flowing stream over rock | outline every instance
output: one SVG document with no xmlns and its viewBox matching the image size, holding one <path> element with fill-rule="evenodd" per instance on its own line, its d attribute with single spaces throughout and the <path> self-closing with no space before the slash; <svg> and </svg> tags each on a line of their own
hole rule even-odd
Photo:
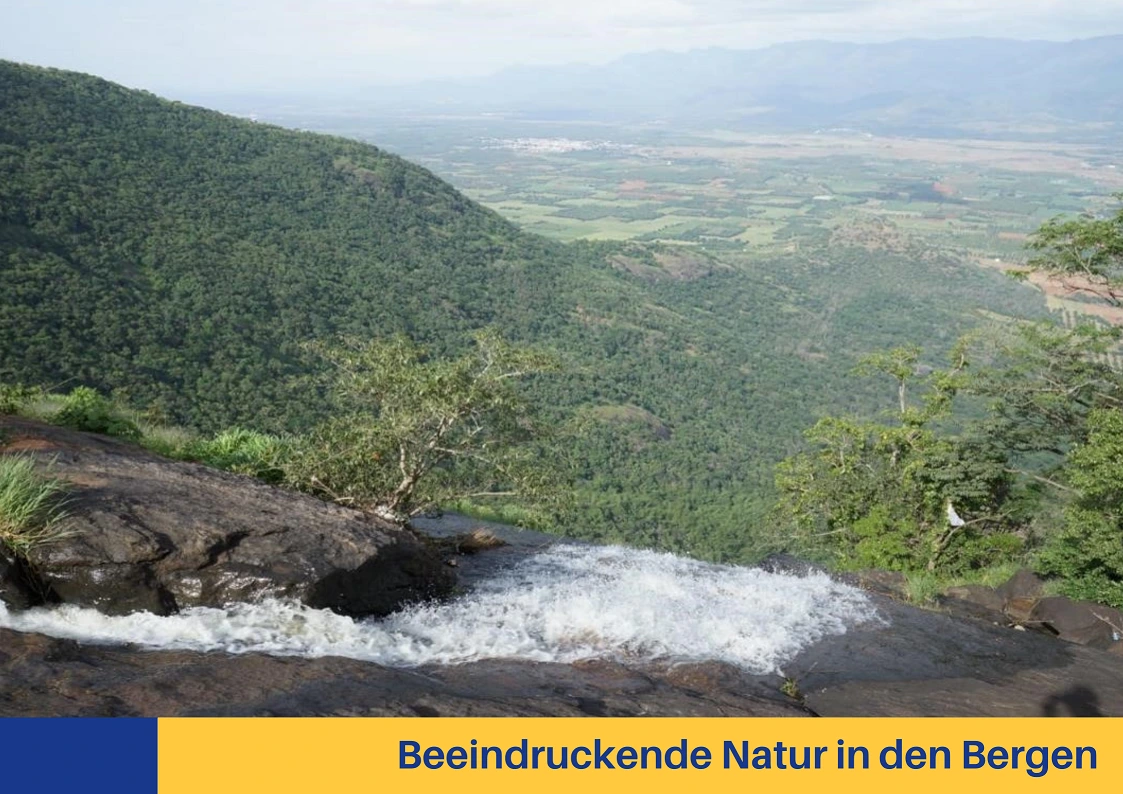
<svg viewBox="0 0 1123 794">
<path fill-rule="evenodd" d="M 144 612 L 110 617 L 92 609 L 69 606 L 10 612 L 0 604 L 0 627 L 95 643 L 124 644 L 153 648 L 312 657 L 339 656 L 397 667 L 472 662 L 489 658 L 568 663 L 584 659 L 722 661 L 757 674 L 774 673 L 803 648 L 823 638 L 845 633 L 848 628 L 877 619 L 872 605 L 862 592 L 817 573 L 802 577 L 733 566 L 709 564 L 668 554 L 614 547 L 558 544 L 540 548 L 473 581 L 470 592 L 448 601 L 413 605 L 382 619 L 357 620 L 301 605 L 270 600 L 220 609 L 196 607 L 165 618 Z"/>
</svg>

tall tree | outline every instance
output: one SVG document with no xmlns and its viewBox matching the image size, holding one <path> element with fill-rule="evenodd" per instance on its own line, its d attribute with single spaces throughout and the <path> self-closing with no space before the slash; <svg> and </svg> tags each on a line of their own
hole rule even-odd
<svg viewBox="0 0 1123 794">
<path fill-rule="evenodd" d="M 424 510 L 456 499 L 541 498 L 548 494 L 553 468 L 539 453 L 537 443 L 546 432 L 517 385 L 519 381 L 557 368 L 552 357 L 526 348 L 512 346 L 492 330 L 476 333 L 472 350 L 458 357 L 431 357 L 425 348 L 400 335 L 385 341 L 348 340 L 336 345 L 316 345 L 312 348 L 331 364 L 338 415 L 311 435 L 289 465 L 294 481 L 339 501 L 359 505 L 389 519 L 401 521 Z"/>
<path fill-rule="evenodd" d="M 1062 283 L 1068 291 L 1102 300 L 1113 306 L 1123 306 L 1123 207 L 1112 216 L 1101 218 L 1090 216 L 1073 219 L 1055 218 L 1047 222 L 1032 236 L 1029 246 L 1036 254 L 1029 262 L 1029 271 L 1021 271 L 1022 276 L 1032 272 L 1044 273 Z M 1116 196 L 1123 202 L 1123 193 Z"/>
</svg>

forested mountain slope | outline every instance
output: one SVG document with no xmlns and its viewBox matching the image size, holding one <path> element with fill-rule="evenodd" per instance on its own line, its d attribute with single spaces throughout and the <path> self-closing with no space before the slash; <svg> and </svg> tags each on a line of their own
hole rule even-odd
<svg viewBox="0 0 1123 794">
<path fill-rule="evenodd" d="M 873 349 L 915 341 L 932 360 L 987 309 L 1012 315 L 1040 312 L 1041 302 L 1029 289 L 954 258 L 906 248 L 888 250 L 809 240 L 778 257 L 717 260 L 696 252 L 686 264 L 671 251 L 619 244 L 558 244 L 524 233 L 422 169 L 367 144 L 253 124 L 122 88 L 92 77 L 0 62 L 0 381 L 58 386 L 83 384 L 118 393 L 138 408 L 155 407 L 175 421 L 210 430 L 236 424 L 270 430 L 301 430 L 324 415 L 323 402 L 305 379 L 304 342 L 340 333 L 374 337 L 402 330 L 440 350 L 462 346 L 469 330 L 493 323 L 514 339 L 558 350 L 564 373 L 533 385 L 540 402 L 560 417 L 584 412 L 594 420 L 593 430 L 569 447 L 581 467 L 572 533 L 620 539 L 727 559 L 747 555 L 765 508 L 773 464 L 800 445 L 800 431 L 825 411 L 877 411 L 885 384 L 855 382 L 848 374 L 857 357 Z"/>
<path fill-rule="evenodd" d="M 3 376 L 54 384 L 71 378 L 104 388 L 123 387 L 142 405 L 158 400 L 170 414 L 198 425 L 261 421 L 282 425 L 303 408 L 282 405 L 282 384 L 297 371 L 297 342 L 330 333 L 379 334 L 403 330 L 437 341 L 492 321 L 524 333 L 551 313 L 557 270 L 563 264 L 558 247 L 526 235 L 427 172 L 369 145 L 259 126 L 136 92 L 87 76 L 2 63 L 0 70 L 0 241 L 4 258 L 3 311 L 0 315 Z"/>
</svg>

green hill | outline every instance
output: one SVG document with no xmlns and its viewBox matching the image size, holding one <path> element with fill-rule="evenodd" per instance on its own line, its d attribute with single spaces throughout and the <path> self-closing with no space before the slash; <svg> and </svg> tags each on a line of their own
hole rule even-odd
<svg viewBox="0 0 1123 794">
<path fill-rule="evenodd" d="M 511 338 L 557 349 L 566 361 L 566 374 L 535 386 L 541 401 L 560 414 L 587 409 L 598 425 L 576 451 L 584 466 L 572 534 L 620 539 L 727 559 L 750 553 L 755 528 L 768 504 L 772 465 L 799 445 L 799 432 L 825 411 L 878 409 L 881 385 L 856 383 L 847 375 L 857 356 L 879 347 L 916 341 L 935 356 L 986 309 L 1011 315 L 1039 312 L 1042 304 L 1032 291 L 952 258 L 913 250 L 869 250 L 810 238 L 778 258 L 717 261 L 634 246 L 579 243 L 566 246 L 529 235 L 463 196 L 425 170 L 363 143 L 265 126 L 168 101 L 87 76 L 0 61 L 0 382 L 96 386 L 141 408 L 155 406 L 173 419 L 207 431 L 234 424 L 266 429 L 302 429 L 323 414 L 316 392 L 297 377 L 305 371 L 302 343 L 336 333 L 380 335 L 402 330 L 438 349 L 456 348 L 471 329 L 495 323 Z"/>
<path fill-rule="evenodd" d="M 296 342 L 334 332 L 374 334 L 402 330 L 439 340 L 492 321 L 524 330 L 553 304 L 554 282 L 562 262 L 558 248 L 525 235 L 425 171 L 368 145 L 265 127 L 163 100 L 83 75 L 0 64 L 0 232 L 5 280 L 0 329 L 4 375 L 51 383 L 74 379 L 104 388 L 123 387 L 139 403 L 160 402 L 172 415 L 199 425 L 288 420 L 295 409 L 282 405 L 283 382 L 296 368 Z"/>
</svg>

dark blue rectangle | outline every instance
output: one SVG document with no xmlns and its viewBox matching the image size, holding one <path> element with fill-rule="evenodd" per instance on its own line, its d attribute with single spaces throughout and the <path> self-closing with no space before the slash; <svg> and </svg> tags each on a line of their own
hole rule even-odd
<svg viewBox="0 0 1123 794">
<path fill-rule="evenodd" d="M 158 732 L 156 719 L 121 718 L 0 718 L 0 743 L 4 757 L 3 790 L 41 794 L 87 794 L 91 792 L 112 792 L 116 794 L 154 794 L 157 790 Z"/>
</svg>

